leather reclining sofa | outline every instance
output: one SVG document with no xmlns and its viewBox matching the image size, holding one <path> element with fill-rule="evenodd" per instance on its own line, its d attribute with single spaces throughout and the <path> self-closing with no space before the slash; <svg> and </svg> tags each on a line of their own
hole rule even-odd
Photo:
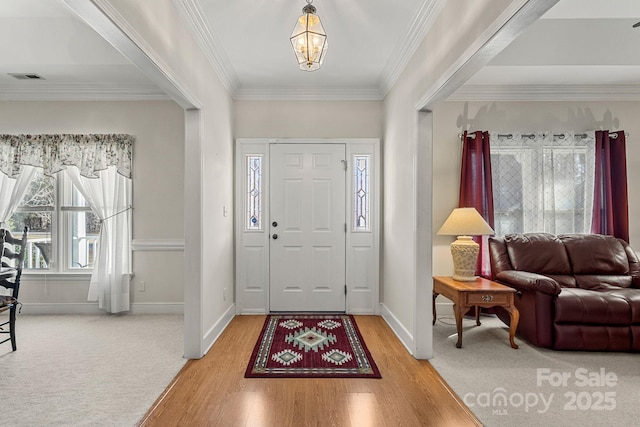
<svg viewBox="0 0 640 427">
<path fill-rule="evenodd" d="M 542 233 L 508 235 L 503 238 L 492 237 L 488 240 L 493 280 L 514 288 L 518 291 L 516 298 L 516 306 L 520 312 L 520 319 L 517 330 L 519 336 L 537 346 L 561 350 L 618 351 L 640 352 L 640 263 L 634 250 L 624 241 L 611 236 L 588 234 L 555 235 Z M 509 325 L 509 314 L 499 307 L 496 311 L 502 321 Z"/>
</svg>

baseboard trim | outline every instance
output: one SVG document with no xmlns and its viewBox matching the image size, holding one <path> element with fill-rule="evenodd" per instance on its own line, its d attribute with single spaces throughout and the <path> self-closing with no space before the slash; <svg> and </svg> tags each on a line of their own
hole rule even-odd
<svg viewBox="0 0 640 427">
<path fill-rule="evenodd" d="M 236 314 L 243 315 L 266 315 L 269 313 L 264 311 L 266 310 L 260 309 L 244 309 L 246 310 L 242 310 L 238 313 Z"/>
<path fill-rule="evenodd" d="M 354 309 L 356 310 L 351 310 L 346 314 L 357 315 L 376 315 L 376 313 L 370 309 Z"/>
<path fill-rule="evenodd" d="M 207 332 L 202 339 L 203 345 L 204 350 L 203 355 L 205 355 L 213 345 L 235 316 L 236 308 L 235 303 L 229 307 L 212 327 Z"/>
<path fill-rule="evenodd" d="M 381 310 L 380 311 L 382 317 L 411 355 L 413 355 L 414 340 L 412 334 L 406 329 L 392 312 L 382 303 L 380 305 Z"/>
<path fill-rule="evenodd" d="M 184 303 L 180 302 L 174 303 L 131 303 L 131 314 L 184 314 Z"/>
<path fill-rule="evenodd" d="M 437 302 L 436 305 L 436 315 L 439 316 L 454 316 L 453 307 L 453 303 L 451 302 Z"/>
<path fill-rule="evenodd" d="M 20 314 L 35 315 L 96 315 L 107 314 L 104 310 L 98 308 L 98 303 L 24 303 Z M 130 309 L 130 314 L 184 314 L 183 303 L 132 303 Z"/>
</svg>

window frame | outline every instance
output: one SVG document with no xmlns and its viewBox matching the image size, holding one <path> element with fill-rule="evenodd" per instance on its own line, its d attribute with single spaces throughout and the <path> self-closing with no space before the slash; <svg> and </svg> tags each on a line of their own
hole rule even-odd
<svg viewBox="0 0 640 427">
<path fill-rule="evenodd" d="M 51 213 L 51 249 L 49 267 L 39 269 L 26 267 L 22 270 L 24 275 L 38 276 L 55 275 L 59 276 L 68 275 L 74 276 L 83 275 L 92 275 L 93 267 L 84 268 L 71 266 L 73 256 L 72 251 L 73 216 L 69 213 L 80 212 L 94 212 L 89 206 L 73 206 L 72 196 L 74 187 L 71 179 L 63 171 L 52 176 L 55 180 L 54 201 L 53 209 L 44 209 Z M 35 207 L 18 207 L 15 213 L 43 211 Z"/>
</svg>

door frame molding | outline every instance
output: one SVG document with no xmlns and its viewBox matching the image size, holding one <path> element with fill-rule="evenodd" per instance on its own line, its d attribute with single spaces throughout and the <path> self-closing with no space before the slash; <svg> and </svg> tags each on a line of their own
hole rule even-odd
<svg viewBox="0 0 640 427">
<path fill-rule="evenodd" d="M 380 151 L 380 140 L 375 138 L 338 138 L 324 139 L 294 138 L 281 139 L 263 138 L 237 138 L 235 150 L 235 234 L 236 257 L 235 298 L 237 314 L 267 314 L 269 310 L 269 166 L 269 144 L 345 144 L 347 160 L 346 201 L 345 205 L 347 222 L 346 245 L 345 250 L 347 295 L 346 300 L 346 312 L 350 314 L 379 314 L 379 303 L 381 204 L 380 190 L 381 186 Z M 353 207 L 353 159 L 356 154 L 370 156 L 370 202 L 371 226 L 369 232 L 354 231 L 351 222 Z M 247 156 L 262 157 L 262 228 L 258 230 L 246 230 L 246 198 Z"/>
</svg>

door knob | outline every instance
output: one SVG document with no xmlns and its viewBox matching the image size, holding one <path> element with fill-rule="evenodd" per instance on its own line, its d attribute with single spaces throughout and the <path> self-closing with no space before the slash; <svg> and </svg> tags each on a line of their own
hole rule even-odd
<svg viewBox="0 0 640 427">
<path fill-rule="evenodd" d="M 277 234 L 273 234 L 272 237 L 274 240 L 278 238 L 278 235 Z"/>
<path fill-rule="evenodd" d="M 278 225 L 279 224 L 275 221 L 273 221 L 272 224 L 273 227 L 277 227 Z"/>
</svg>

